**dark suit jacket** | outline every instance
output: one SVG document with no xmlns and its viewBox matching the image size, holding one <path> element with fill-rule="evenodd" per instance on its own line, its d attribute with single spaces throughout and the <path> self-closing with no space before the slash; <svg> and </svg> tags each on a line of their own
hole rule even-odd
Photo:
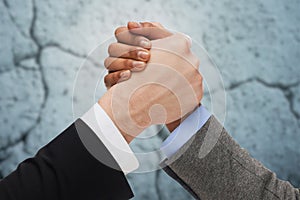
<svg viewBox="0 0 300 200">
<path fill-rule="evenodd" d="M 82 120 L 78 120 L 52 141 L 40 150 L 35 157 L 26 160 L 20 164 L 16 170 L 0 182 L 0 200 L 48 200 L 65 199 L 72 200 L 79 199 L 88 200 L 111 199 L 128 199 L 134 196 L 125 177 L 119 166 L 105 147 L 93 132 Z M 114 169 L 103 164 L 93 157 L 87 150 L 80 139 L 78 132 L 78 128 L 82 134 L 86 134 L 97 143 L 97 147 L 101 154 L 107 160 L 115 165 Z"/>
</svg>

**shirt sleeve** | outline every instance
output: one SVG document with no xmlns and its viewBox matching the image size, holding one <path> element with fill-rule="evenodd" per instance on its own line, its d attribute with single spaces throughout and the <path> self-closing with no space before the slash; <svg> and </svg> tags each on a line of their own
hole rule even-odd
<svg viewBox="0 0 300 200">
<path fill-rule="evenodd" d="M 119 165 L 124 174 L 127 174 L 137 169 L 139 165 L 138 161 L 135 155 L 124 138 L 119 131 L 110 118 L 101 107 L 97 102 L 94 106 L 81 117 L 81 120 L 85 122 L 93 131 L 105 146 Z"/>
<path fill-rule="evenodd" d="M 161 146 L 161 150 L 165 155 L 168 159 L 169 158 L 177 152 L 192 136 L 196 134 L 198 130 L 200 130 L 203 125 L 207 122 L 211 115 L 204 106 L 201 105 L 178 126 L 162 144 Z"/>
</svg>

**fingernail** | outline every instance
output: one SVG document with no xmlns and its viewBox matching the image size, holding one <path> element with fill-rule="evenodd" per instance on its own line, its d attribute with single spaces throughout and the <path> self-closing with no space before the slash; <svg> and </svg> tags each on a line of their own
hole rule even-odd
<svg viewBox="0 0 300 200">
<path fill-rule="evenodd" d="M 134 22 L 129 22 L 130 26 L 133 28 L 140 28 L 141 27 L 140 23 Z"/>
<path fill-rule="evenodd" d="M 128 70 L 125 71 L 120 73 L 120 78 L 118 82 L 120 82 L 126 80 L 130 77 L 130 71 Z"/>
<path fill-rule="evenodd" d="M 143 39 L 140 43 L 140 46 L 144 48 L 151 48 L 151 44 L 150 41 L 144 40 Z"/>
<path fill-rule="evenodd" d="M 133 61 L 133 66 L 132 64 L 133 68 L 132 67 L 131 71 L 136 71 L 134 72 L 141 71 L 145 68 L 146 63 L 144 62 L 137 61 Z"/>
<path fill-rule="evenodd" d="M 144 51 L 140 51 L 138 52 L 138 56 L 140 59 L 144 59 L 143 60 L 148 58 L 149 55 L 150 54 Z"/>
</svg>

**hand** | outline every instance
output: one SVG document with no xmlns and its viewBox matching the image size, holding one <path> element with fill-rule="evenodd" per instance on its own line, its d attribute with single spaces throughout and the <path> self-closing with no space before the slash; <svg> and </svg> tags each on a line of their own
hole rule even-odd
<svg viewBox="0 0 300 200">
<path fill-rule="evenodd" d="M 198 104 L 202 97 L 202 78 L 197 69 L 199 62 L 197 58 L 190 53 L 190 42 L 184 35 L 176 34 L 164 39 L 159 39 L 152 42 L 153 47 L 150 52 L 151 58 L 145 71 L 133 75 L 131 79 L 127 81 L 114 86 L 99 100 L 99 104 L 103 107 L 124 135 L 125 139 L 129 142 L 138 134 L 147 127 L 152 124 L 165 123 L 169 123 L 179 119 L 186 114 L 194 109 Z M 166 30 L 162 29 L 150 30 L 139 28 L 134 31 L 142 33 L 154 39 L 153 34 L 166 36 Z M 115 43 L 115 48 L 125 52 L 119 51 L 113 55 L 126 55 L 124 46 L 118 49 Z M 133 47 L 127 46 L 127 56 Z M 131 59 L 137 59 L 133 55 Z M 137 86 L 143 86 L 138 89 Z M 150 111 L 150 116 L 147 112 Z M 137 56 L 139 54 L 132 54 Z M 130 136 L 126 134 L 133 134 Z"/>
<path fill-rule="evenodd" d="M 104 80 L 105 84 L 108 89 L 112 86 L 118 83 L 129 79 L 131 75 L 131 72 L 143 71 L 146 66 L 146 62 L 150 59 L 150 55 L 151 41 L 148 39 L 159 39 L 173 35 L 169 31 L 163 28 L 163 26 L 158 23 L 150 22 L 137 23 L 133 22 L 129 22 L 127 27 L 120 27 L 115 30 L 115 36 L 118 42 L 119 43 L 112 43 L 109 47 L 108 51 L 109 57 L 105 59 L 104 64 L 108 70 L 109 74 L 105 76 Z"/>
<path fill-rule="evenodd" d="M 119 43 L 130 45 L 134 46 L 139 47 L 145 48 L 145 50 L 150 48 L 152 43 L 148 39 L 159 39 L 170 36 L 173 34 L 165 29 L 161 24 L 153 22 L 145 22 L 139 23 L 133 22 L 129 22 L 126 27 L 120 27 L 115 30 L 115 35 Z M 118 83 L 130 79 L 131 72 L 141 71 L 145 68 L 147 59 L 142 65 L 142 62 L 138 71 L 133 67 L 133 63 L 139 58 L 128 58 L 124 57 L 119 59 L 118 58 L 108 57 L 105 61 L 105 65 L 109 70 L 109 74 L 105 78 L 105 83 L 108 88 Z M 166 123 L 167 129 L 171 132 L 177 127 L 183 119 L 179 119 L 175 121 L 167 124 Z M 128 47 L 127 51 L 131 51 L 128 45 Z M 112 44 L 112 46 L 117 46 L 116 44 Z M 116 60 L 113 64 L 112 60 Z"/>
</svg>

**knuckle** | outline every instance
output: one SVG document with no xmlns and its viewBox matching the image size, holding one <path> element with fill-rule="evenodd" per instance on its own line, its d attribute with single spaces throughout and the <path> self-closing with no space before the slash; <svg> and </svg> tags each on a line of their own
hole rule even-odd
<svg viewBox="0 0 300 200">
<path fill-rule="evenodd" d="M 200 73 L 198 78 L 199 80 L 201 86 L 203 82 L 203 78 L 201 74 Z"/>
<path fill-rule="evenodd" d="M 141 22 L 142 26 L 145 27 L 153 27 L 153 24 L 149 22 Z"/>
<path fill-rule="evenodd" d="M 104 61 L 104 65 L 106 69 L 107 68 L 108 69 L 111 63 L 109 56 L 108 59 L 107 57 Z"/>
<path fill-rule="evenodd" d="M 138 46 L 140 46 L 142 41 L 148 41 L 148 39 L 146 37 L 142 36 L 136 36 L 134 39 L 134 44 Z"/>
<path fill-rule="evenodd" d="M 195 67 L 197 67 L 198 68 L 200 64 L 200 59 L 196 57 L 195 60 Z"/>
<path fill-rule="evenodd" d="M 139 45 L 142 40 L 143 40 L 143 37 L 141 36 L 136 36 L 133 41 L 135 45 Z"/>
<path fill-rule="evenodd" d="M 198 85 L 202 84 L 203 80 L 203 79 L 202 75 L 197 71 L 199 70 L 193 69 L 193 72 L 191 72 L 192 74 L 193 79 L 192 77 L 192 79 L 194 84 Z"/>
<path fill-rule="evenodd" d="M 200 102 L 203 96 L 203 89 L 201 88 L 202 89 L 198 89 L 200 90 L 198 95 L 198 99 Z"/>
<path fill-rule="evenodd" d="M 190 52 L 190 44 L 189 39 L 188 41 L 185 37 L 183 42 L 184 46 L 184 47 L 187 52 Z"/>
<path fill-rule="evenodd" d="M 203 80 L 201 75 L 198 75 L 196 79 L 194 80 L 197 81 L 195 85 L 196 92 L 198 100 L 201 100 L 203 96 L 203 84 L 202 80 Z"/>
<path fill-rule="evenodd" d="M 109 45 L 108 49 L 108 53 L 109 55 L 113 54 L 116 46 L 116 43 L 113 43 Z"/>
<path fill-rule="evenodd" d="M 106 87 L 110 87 L 110 86 L 109 82 L 110 84 L 109 79 L 109 74 L 104 77 L 104 82 Z"/>
<path fill-rule="evenodd" d="M 190 36 L 189 35 L 185 35 L 185 39 L 187 40 L 189 48 L 190 46 L 191 48 L 192 42 L 192 40 Z"/>
<path fill-rule="evenodd" d="M 122 32 L 127 28 L 125 27 L 117 27 L 119 28 L 115 29 L 115 33 L 114 31 L 115 36 L 116 36 Z"/>
<path fill-rule="evenodd" d="M 120 72 L 117 72 L 112 74 L 112 78 L 114 83 L 118 82 L 118 81 L 120 77 Z"/>
<path fill-rule="evenodd" d="M 133 58 L 137 57 L 137 51 L 133 50 L 130 50 L 128 53 L 128 58 Z"/>
<path fill-rule="evenodd" d="M 161 23 L 157 22 L 152 22 L 152 24 L 154 27 L 158 27 L 162 28 L 163 27 Z"/>
<path fill-rule="evenodd" d="M 116 36 L 119 34 L 120 30 L 120 28 L 116 28 L 118 29 L 115 29 L 114 34 Z"/>
<path fill-rule="evenodd" d="M 129 50 L 129 57 L 132 58 L 137 58 L 138 56 L 139 48 L 135 47 L 131 47 Z"/>
<path fill-rule="evenodd" d="M 190 48 L 189 41 L 183 37 L 180 37 L 179 41 L 178 39 L 178 46 L 179 44 L 182 51 L 183 52 L 187 54 L 191 53 L 190 52 Z"/>
<path fill-rule="evenodd" d="M 125 60 L 124 61 L 124 66 L 127 67 L 132 67 L 132 60 L 128 59 L 127 59 Z"/>
</svg>

